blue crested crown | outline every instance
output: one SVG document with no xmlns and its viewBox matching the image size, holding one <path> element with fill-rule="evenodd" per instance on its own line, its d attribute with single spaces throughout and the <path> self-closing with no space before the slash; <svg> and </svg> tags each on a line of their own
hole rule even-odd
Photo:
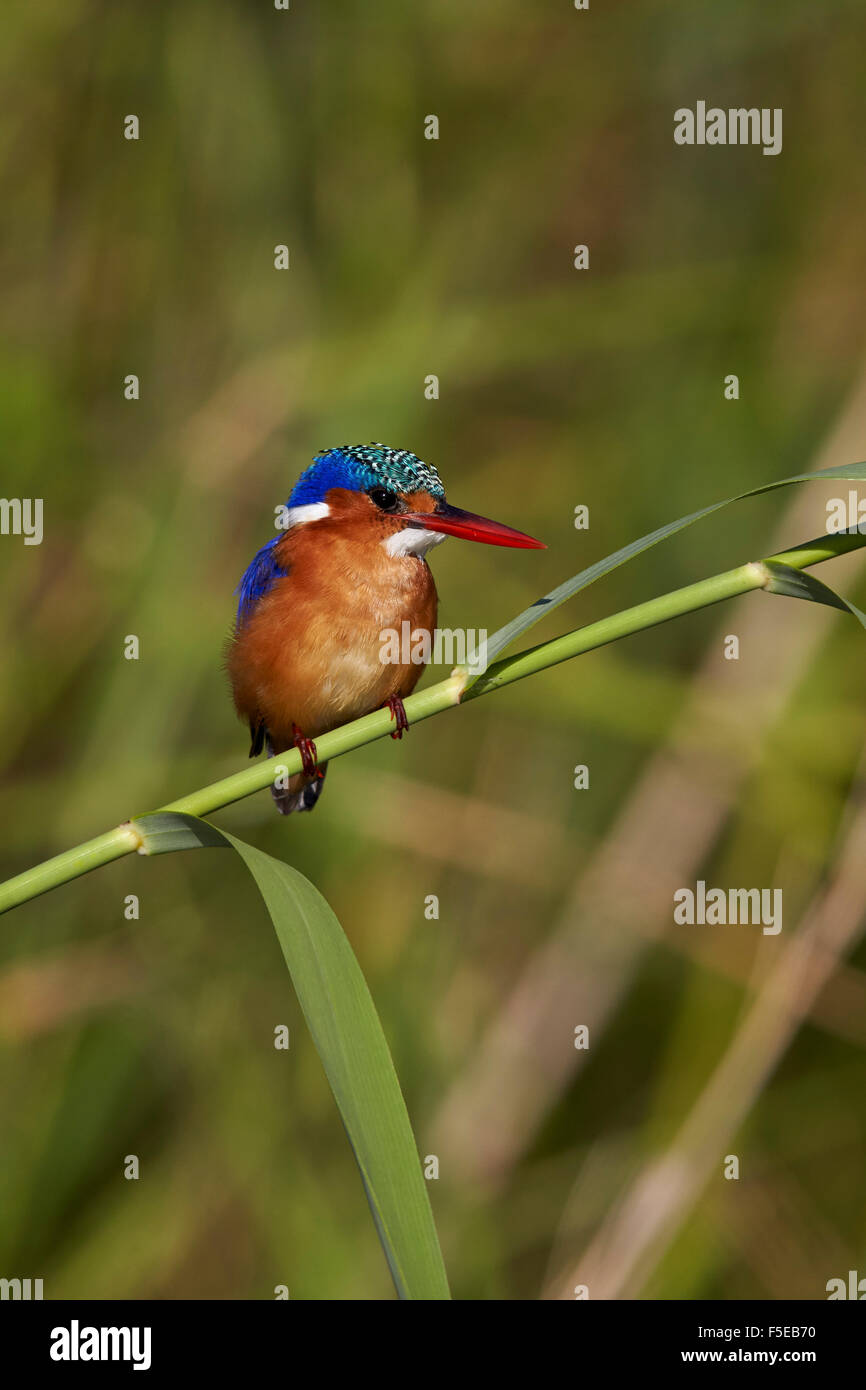
<svg viewBox="0 0 866 1390">
<path fill-rule="evenodd" d="M 364 491 L 377 485 L 399 493 L 425 491 L 438 498 L 444 498 L 445 491 L 437 470 L 407 450 L 395 450 L 378 442 L 363 446 L 343 445 L 321 452 L 300 477 L 289 499 L 290 507 L 322 502 L 331 488 L 344 488 L 355 491 Z"/>
</svg>

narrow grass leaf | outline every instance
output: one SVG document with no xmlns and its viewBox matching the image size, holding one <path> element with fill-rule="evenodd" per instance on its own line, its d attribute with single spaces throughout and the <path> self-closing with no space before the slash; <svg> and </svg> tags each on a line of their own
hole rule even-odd
<svg viewBox="0 0 866 1390">
<path fill-rule="evenodd" d="M 365 1191 L 398 1294 L 403 1299 L 449 1299 L 448 1284 L 420 1160 L 401 1090 L 381 1024 L 358 962 L 335 914 L 318 890 L 297 870 L 195 817 L 176 813 L 157 813 L 136 819 L 131 826 L 141 838 L 143 854 L 157 854 L 192 848 L 222 846 L 234 848 L 248 868 L 267 906 L 303 1011 L 332 1090 L 361 1173 Z"/>
<path fill-rule="evenodd" d="M 554 609 L 608 573 L 667 538 L 687 528 L 699 520 L 721 510 L 735 502 L 801 482 L 835 479 L 846 480 L 866 480 L 866 461 L 795 475 L 754 488 L 710 505 L 667 524 L 639 538 L 585 569 L 538 600 L 487 639 L 486 660 L 491 662 L 514 641 Z M 480 677 L 476 674 L 467 681 L 467 689 Z"/>
<path fill-rule="evenodd" d="M 792 568 L 776 561 L 769 560 L 762 563 L 771 576 L 764 587 L 767 592 L 823 604 L 849 613 L 856 617 L 861 624 L 866 628 L 866 615 L 860 609 L 837 593 L 812 574 Z"/>
</svg>

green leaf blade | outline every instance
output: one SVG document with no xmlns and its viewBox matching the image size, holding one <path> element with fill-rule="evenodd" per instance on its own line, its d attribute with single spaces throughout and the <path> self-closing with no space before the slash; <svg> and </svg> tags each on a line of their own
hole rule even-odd
<svg viewBox="0 0 866 1390">
<path fill-rule="evenodd" d="M 270 915 L 302 1009 L 336 1101 L 363 1180 L 365 1191 L 397 1291 L 401 1298 L 439 1300 L 451 1298 L 420 1159 L 405 1104 L 382 1027 L 358 962 L 334 912 L 316 888 L 299 871 L 197 818 L 174 812 L 136 819 L 133 826 L 142 839 L 143 853 L 163 853 L 178 849 L 227 845 L 237 852 L 254 879 Z"/>
<path fill-rule="evenodd" d="M 813 602 L 832 607 L 851 614 L 856 617 L 861 624 L 866 628 L 866 615 L 858 607 L 842 597 L 827 585 L 810 573 L 793 568 L 774 560 L 763 561 L 763 566 L 770 576 L 764 587 L 766 592 Z"/>
<path fill-rule="evenodd" d="M 759 486 L 709 505 L 663 526 L 633 541 L 583 570 L 535 602 L 496 632 L 487 641 L 486 653 L 488 665 L 509 645 L 553 610 L 600 578 L 669 537 L 686 529 L 698 521 L 739 501 L 802 482 L 829 480 L 866 480 L 866 461 L 794 475 Z M 477 674 L 467 682 L 467 690 L 480 678 Z"/>
</svg>

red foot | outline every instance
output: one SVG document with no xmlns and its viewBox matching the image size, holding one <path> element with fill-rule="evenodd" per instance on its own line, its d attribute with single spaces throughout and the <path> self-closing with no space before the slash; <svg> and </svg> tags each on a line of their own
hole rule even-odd
<svg viewBox="0 0 866 1390">
<path fill-rule="evenodd" d="M 396 696 L 391 696 L 385 703 L 385 707 L 390 710 L 392 718 L 396 719 L 396 729 L 391 734 L 392 739 L 401 739 L 404 731 L 408 730 L 409 724 L 402 699 Z"/>
<path fill-rule="evenodd" d="M 292 723 L 293 745 L 301 752 L 303 772 L 309 777 L 316 775 L 321 778 L 325 775 L 317 768 L 317 755 L 315 743 L 312 739 L 306 737 L 297 725 Z"/>
</svg>

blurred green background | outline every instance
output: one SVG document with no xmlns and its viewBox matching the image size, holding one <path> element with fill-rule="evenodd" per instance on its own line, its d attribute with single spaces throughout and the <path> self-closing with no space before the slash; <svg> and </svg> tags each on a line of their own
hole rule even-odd
<svg viewBox="0 0 866 1390">
<path fill-rule="evenodd" d="M 5 12 L 0 106 L 2 495 L 45 498 L 44 544 L 0 537 L 3 876 L 245 765 L 248 738 L 234 717 L 221 664 L 237 580 L 299 472 L 322 446 L 383 440 L 437 464 L 454 502 L 543 536 L 547 552 L 509 552 L 451 542 L 433 554 L 443 625 L 495 628 L 571 573 L 653 527 L 729 493 L 804 469 L 866 459 L 866 204 L 862 2 L 624 0 L 578 12 L 560 3 L 309 4 L 50 1 Z M 481 1300 L 567 1296 L 583 1281 L 593 1297 L 823 1298 L 827 1279 L 866 1268 L 863 754 L 866 641 L 853 620 L 759 594 L 584 657 L 335 763 L 316 814 L 280 820 L 263 793 L 217 816 L 218 822 L 310 875 L 341 917 L 379 1007 L 421 1149 L 441 1161 L 430 1190 L 454 1295 Z M 382 1298 L 393 1294 L 353 1161 L 263 906 L 238 861 L 205 853 L 121 861 L 17 910 L 0 923 L 0 1275 L 44 1278 L 46 1297 L 273 1298 Z M 746 502 L 609 576 L 536 630 L 541 638 L 823 531 L 827 486 Z M 671 893 L 696 881 L 784 889 L 785 929 L 674 927 Z M 784 149 L 676 147 L 672 112 L 697 102 L 784 108 Z M 853 556 L 820 572 L 864 604 L 863 562 Z M 726 634 L 740 635 L 740 662 L 722 660 Z M 126 374 L 140 375 L 141 400 L 123 400 Z M 274 271 L 275 244 L 290 246 L 291 270 Z M 277 1023 L 290 1025 L 291 1051 L 273 1049 Z M 572 268 L 575 244 L 589 244 L 590 270 Z M 724 400 L 723 378 L 740 375 L 740 401 Z M 590 766 L 590 790 L 573 789 L 574 765 Z M 127 113 L 141 121 L 138 143 L 122 139 Z M 439 142 L 423 139 L 425 115 L 440 117 Z M 135 633 L 141 660 L 123 660 L 124 636 Z M 126 895 L 140 896 L 140 920 L 124 920 Z M 739 1181 L 724 1180 L 726 1154 L 740 1157 Z M 124 1180 L 124 1155 L 135 1153 L 142 1177 Z M 440 376 L 440 400 L 424 399 L 427 374 Z M 590 507 L 589 532 L 572 524 L 579 503 Z M 574 1049 L 577 1025 L 590 1026 L 590 1049 Z"/>
</svg>

